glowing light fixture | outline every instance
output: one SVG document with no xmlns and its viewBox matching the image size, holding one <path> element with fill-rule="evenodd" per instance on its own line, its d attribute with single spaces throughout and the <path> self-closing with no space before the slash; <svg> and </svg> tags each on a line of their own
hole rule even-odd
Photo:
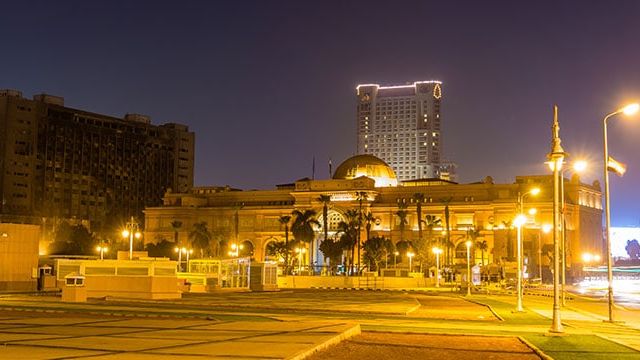
<svg viewBox="0 0 640 360">
<path fill-rule="evenodd" d="M 640 104 L 636 103 L 632 103 L 622 108 L 622 112 L 626 115 L 632 115 L 636 113 L 637 113 L 640 108 Z"/>
</svg>

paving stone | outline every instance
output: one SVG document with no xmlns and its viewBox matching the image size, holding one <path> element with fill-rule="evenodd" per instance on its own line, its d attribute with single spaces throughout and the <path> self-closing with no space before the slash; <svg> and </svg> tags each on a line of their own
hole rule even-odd
<svg viewBox="0 0 640 360">
<path fill-rule="evenodd" d="M 67 339 L 51 339 L 27 341 L 21 343 L 27 345 L 31 344 L 43 346 L 71 348 L 95 350 L 122 351 L 138 351 L 170 346 L 194 344 L 196 341 L 166 339 L 149 339 L 137 338 L 115 337 L 104 336 L 100 337 L 89 336 Z"/>
<path fill-rule="evenodd" d="M 56 359 L 70 357 L 90 356 L 95 355 L 105 354 L 105 352 L 99 351 L 93 351 L 70 349 L 66 349 L 43 347 L 35 347 L 12 345 L 8 345 L 4 346 L 0 346 L 0 359 L 20 359 L 39 360 Z"/>
</svg>

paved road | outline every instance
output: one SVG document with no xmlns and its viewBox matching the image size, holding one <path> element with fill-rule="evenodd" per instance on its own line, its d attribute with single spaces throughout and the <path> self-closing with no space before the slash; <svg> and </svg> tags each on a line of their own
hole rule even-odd
<svg viewBox="0 0 640 360">
<path fill-rule="evenodd" d="M 54 311 L 80 316 L 95 314 L 154 317 L 188 318 L 192 321 L 213 321 L 243 324 L 247 329 L 260 330 L 261 323 L 268 322 L 287 324 L 327 321 L 343 324 L 356 323 L 365 331 L 403 332 L 437 334 L 480 335 L 522 337 L 561 358 L 586 353 L 603 355 L 603 351 L 617 359 L 638 358 L 638 352 L 597 337 L 601 334 L 622 344 L 638 348 L 638 334 L 616 324 L 603 324 L 601 320 L 589 314 L 589 306 L 599 310 L 602 305 L 584 300 L 585 308 L 579 311 L 563 311 L 569 337 L 558 340 L 551 340 L 543 335 L 549 330 L 549 298 L 525 296 L 526 313 L 512 313 L 514 296 L 475 295 L 468 299 L 448 292 L 431 293 L 329 290 L 297 290 L 274 293 L 224 293 L 200 295 L 187 295 L 183 300 L 169 301 L 93 300 L 86 304 L 64 304 L 58 298 L 16 296 L 0 297 L 0 309 Z M 74 349 L 80 351 L 104 351 L 109 353 L 97 355 L 111 356 L 124 349 L 111 348 L 108 342 L 104 347 Z M 177 343 L 166 346 L 185 349 L 198 344 Z M 213 354 L 222 349 L 203 344 L 202 348 Z M 27 339 L 13 339 L 8 341 L 26 342 L 20 346 L 36 346 Z M 134 349 L 139 355 L 162 350 Z M 58 347 L 59 343 L 51 343 L 46 337 L 33 341 L 48 341 L 44 345 Z M 97 334 L 80 334 L 94 339 Z M 52 332 L 38 335 L 53 336 Z M 584 301 L 575 299 L 572 304 Z M 181 338 L 169 338 L 177 341 Z"/>
</svg>

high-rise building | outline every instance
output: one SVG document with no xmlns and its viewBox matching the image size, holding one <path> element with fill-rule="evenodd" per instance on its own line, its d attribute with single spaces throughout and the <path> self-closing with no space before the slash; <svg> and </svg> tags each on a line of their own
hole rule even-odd
<svg viewBox="0 0 640 360">
<path fill-rule="evenodd" d="M 168 189 L 179 192 L 187 191 L 193 186 L 194 136 L 187 126 L 176 124 L 152 125 L 148 116 L 131 114 L 118 118 L 65 107 L 63 98 L 44 94 L 34 96 L 32 100 L 23 97 L 20 91 L 0 89 L 0 194 L 2 201 L 0 209 L 0 222 L 37 223 L 52 217 L 90 221 L 92 226 L 98 226 L 130 216 L 141 216 L 145 206 L 157 206 Z"/>
<path fill-rule="evenodd" d="M 377 84 L 359 84 L 356 89 L 357 101 L 357 150 L 359 154 L 371 154 L 383 160 L 393 168 L 397 175 L 399 181 L 427 178 L 444 178 L 451 180 L 453 166 L 447 166 L 443 172 L 441 128 L 441 115 L 442 85 L 441 81 L 417 81 L 410 85 L 390 86 L 381 86 Z"/>
</svg>

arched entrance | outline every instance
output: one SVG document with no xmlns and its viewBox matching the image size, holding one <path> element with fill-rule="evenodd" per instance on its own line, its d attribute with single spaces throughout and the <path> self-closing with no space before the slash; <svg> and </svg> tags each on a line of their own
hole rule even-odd
<svg viewBox="0 0 640 360">
<path fill-rule="evenodd" d="M 254 253 L 254 247 L 253 243 L 249 240 L 244 240 L 240 245 L 239 251 L 238 253 L 240 257 L 253 257 Z"/>
</svg>

